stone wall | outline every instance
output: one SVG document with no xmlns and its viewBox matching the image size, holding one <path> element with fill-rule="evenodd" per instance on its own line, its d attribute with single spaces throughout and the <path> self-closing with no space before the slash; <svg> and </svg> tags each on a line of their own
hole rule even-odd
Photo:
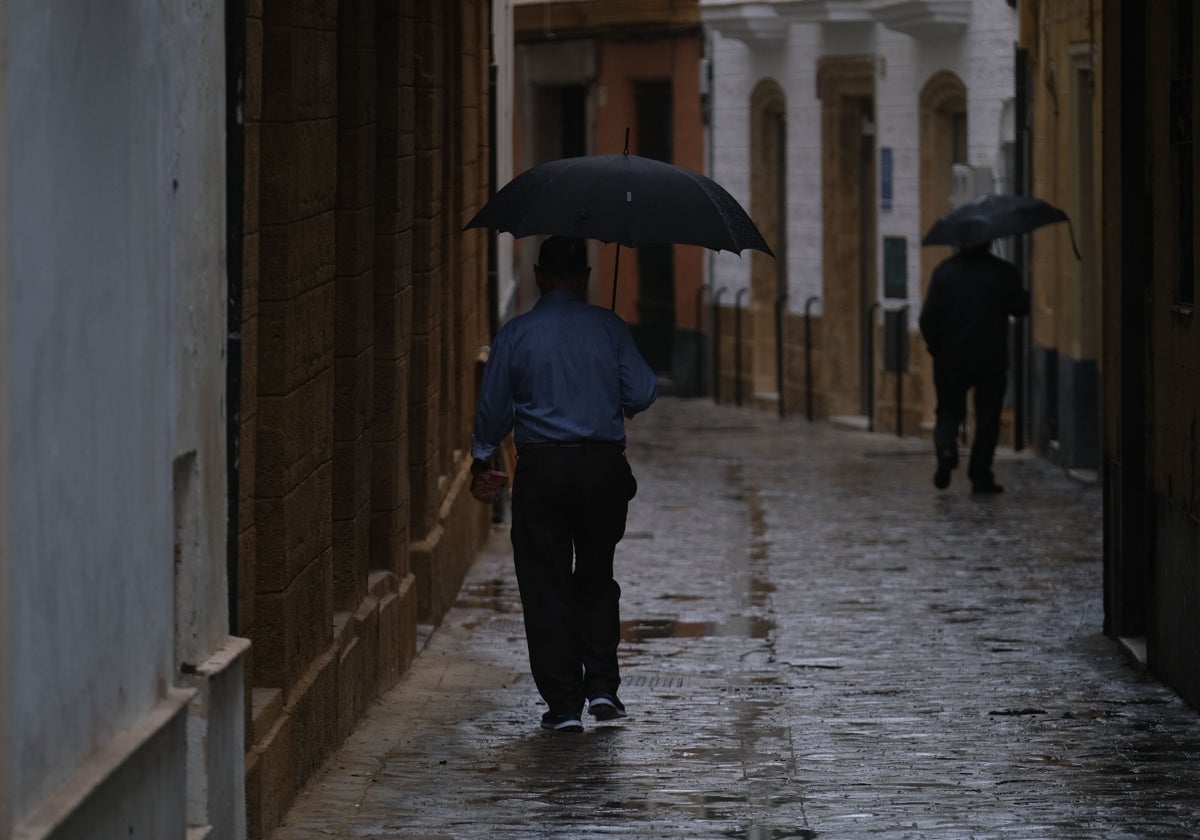
<svg viewBox="0 0 1200 840">
<path fill-rule="evenodd" d="M 1100 234 L 1104 205 L 1100 200 L 1102 79 L 1099 50 L 1100 6 L 1081 0 L 1029 3 L 1022 7 L 1022 45 L 1028 54 L 1032 110 L 1030 118 L 1030 193 L 1066 210 L 1072 225 L 1055 224 L 1035 232 L 1030 240 L 1029 275 L 1033 301 L 1030 412 L 1031 439 L 1041 452 L 1067 467 L 1098 470 L 1100 458 L 1099 370 L 1103 343 L 1100 265 Z"/>
<path fill-rule="evenodd" d="M 491 514 L 465 493 L 476 349 L 486 342 L 486 237 L 480 232 L 461 234 L 462 221 L 486 198 L 488 2 L 472 0 L 452 4 L 285 2 L 248 3 L 242 406 L 239 517 L 239 626 L 253 642 L 247 683 L 247 801 L 251 837 L 264 837 L 327 754 L 349 733 L 371 699 L 394 683 L 416 655 L 417 624 L 441 621 L 488 526 Z"/>
</svg>

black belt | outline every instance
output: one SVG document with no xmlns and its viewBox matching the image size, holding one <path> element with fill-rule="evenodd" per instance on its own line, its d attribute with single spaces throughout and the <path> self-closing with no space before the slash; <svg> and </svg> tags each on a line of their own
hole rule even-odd
<svg viewBox="0 0 1200 840">
<path fill-rule="evenodd" d="M 551 441 L 527 443 L 518 445 L 518 454 L 541 449 L 566 448 L 613 448 L 624 450 L 625 442 L 617 441 L 579 440 L 577 441 Z"/>
</svg>

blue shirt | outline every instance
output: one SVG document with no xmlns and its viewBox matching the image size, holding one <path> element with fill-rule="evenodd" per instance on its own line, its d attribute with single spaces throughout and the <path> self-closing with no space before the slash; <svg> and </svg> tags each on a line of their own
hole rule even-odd
<svg viewBox="0 0 1200 840">
<path fill-rule="evenodd" d="M 650 406 L 657 397 L 656 376 L 635 347 L 628 325 L 612 311 L 588 304 L 569 290 L 554 290 L 543 294 L 531 311 L 510 320 L 497 334 L 485 367 L 472 438 L 472 457 L 486 461 L 510 431 L 517 445 L 556 441 L 625 441 L 623 417 L 628 418 Z"/>
</svg>

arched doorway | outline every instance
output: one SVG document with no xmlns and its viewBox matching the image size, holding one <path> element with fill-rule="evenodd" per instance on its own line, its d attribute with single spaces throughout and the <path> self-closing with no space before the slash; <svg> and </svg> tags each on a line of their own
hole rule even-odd
<svg viewBox="0 0 1200 840">
<path fill-rule="evenodd" d="M 777 259 L 783 260 L 782 235 L 786 219 L 786 100 L 782 88 L 773 79 L 765 79 L 757 85 L 751 95 L 750 144 L 751 184 L 750 213 L 767 242 L 777 253 Z M 751 300 L 750 378 L 753 393 L 759 400 L 774 394 L 777 400 L 777 364 L 776 305 L 781 295 L 779 263 L 765 254 L 754 250 L 751 254 Z"/>
</svg>

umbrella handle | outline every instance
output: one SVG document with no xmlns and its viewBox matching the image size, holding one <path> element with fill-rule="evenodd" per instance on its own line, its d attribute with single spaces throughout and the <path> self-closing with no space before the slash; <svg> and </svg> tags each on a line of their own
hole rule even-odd
<svg viewBox="0 0 1200 840">
<path fill-rule="evenodd" d="M 620 243 L 618 242 L 616 246 L 616 252 L 614 266 L 614 276 L 613 281 L 611 311 L 615 311 L 617 288 L 618 271 L 619 267 Z"/>
<path fill-rule="evenodd" d="M 1073 229 L 1073 225 L 1068 217 L 1068 225 L 1071 242 L 1075 255 L 1078 261 L 1082 261 L 1082 255 L 1077 245 Z"/>
</svg>

